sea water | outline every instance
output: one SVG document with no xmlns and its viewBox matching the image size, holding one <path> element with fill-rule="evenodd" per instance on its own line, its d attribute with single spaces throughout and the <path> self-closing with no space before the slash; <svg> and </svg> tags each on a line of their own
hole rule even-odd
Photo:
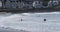
<svg viewBox="0 0 60 32">
<path fill-rule="evenodd" d="M 1 13 L 0 16 L 0 29 L 1 27 L 0 31 L 3 32 L 60 32 L 60 12 L 47 12 L 43 13 L 13 13 L 15 14 L 9 13 Z M 43 20 L 46 19 L 46 21 Z M 22 18 L 22 22 L 21 20 Z"/>
</svg>

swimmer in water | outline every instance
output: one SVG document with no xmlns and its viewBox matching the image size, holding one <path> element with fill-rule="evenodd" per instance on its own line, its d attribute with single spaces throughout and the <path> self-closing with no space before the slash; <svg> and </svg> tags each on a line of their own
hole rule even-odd
<svg viewBox="0 0 60 32">
<path fill-rule="evenodd" d="M 22 22 L 22 17 L 21 20 Z"/>
<path fill-rule="evenodd" d="M 46 21 L 46 19 L 43 20 Z"/>
</svg>

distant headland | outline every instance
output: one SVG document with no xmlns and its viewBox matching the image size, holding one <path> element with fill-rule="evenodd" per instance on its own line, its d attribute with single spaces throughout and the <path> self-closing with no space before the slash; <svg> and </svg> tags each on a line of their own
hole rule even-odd
<svg viewBox="0 0 60 32">
<path fill-rule="evenodd" d="M 60 11 L 60 0 L 42 0 L 44 1 L 40 0 L 0 0 L 0 12 L 49 12 L 56 11 Z"/>
</svg>

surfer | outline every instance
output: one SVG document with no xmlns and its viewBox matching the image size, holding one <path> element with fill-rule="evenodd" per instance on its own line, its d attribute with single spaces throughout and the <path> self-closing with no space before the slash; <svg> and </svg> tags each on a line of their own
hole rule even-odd
<svg viewBox="0 0 60 32">
<path fill-rule="evenodd" d="M 46 19 L 43 20 L 46 21 Z"/>
</svg>

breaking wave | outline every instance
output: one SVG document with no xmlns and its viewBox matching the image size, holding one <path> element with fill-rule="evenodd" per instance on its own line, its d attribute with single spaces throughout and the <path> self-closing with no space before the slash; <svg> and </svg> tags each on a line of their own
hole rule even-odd
<svg viewBox="0 0 60 32">
<path fill-rule="evenodd" d="M 48 22 L 47 22 L 46 26 L 47 24 L 51 25 L 52 21 L 56 21 L 52 24 L 55 25 L 54 23 L 57 21 L 60 21 L 60 17 L 59 19 L 60 15 L 60 12 L 46 12 L 48 13 L 44 12 L 46 13 L 19 13 L 15 14 L 9 13 L 1 13 L 0 16 L 0 27 L 1 25 L 0 29 L 1 27 L 0 31 L 3 32 L 42 32 L 42 26 L 44 22 L 43 21 L 44 18 L 46 18 Z M 22 23 L 21 20 L 21 19 L 23 19 Z M 50 21 L 51 21 L 51 22 L 50 23 Z M 45 24 L 44 23 L 44 25 L 45 25 Z"/>
</svg>

